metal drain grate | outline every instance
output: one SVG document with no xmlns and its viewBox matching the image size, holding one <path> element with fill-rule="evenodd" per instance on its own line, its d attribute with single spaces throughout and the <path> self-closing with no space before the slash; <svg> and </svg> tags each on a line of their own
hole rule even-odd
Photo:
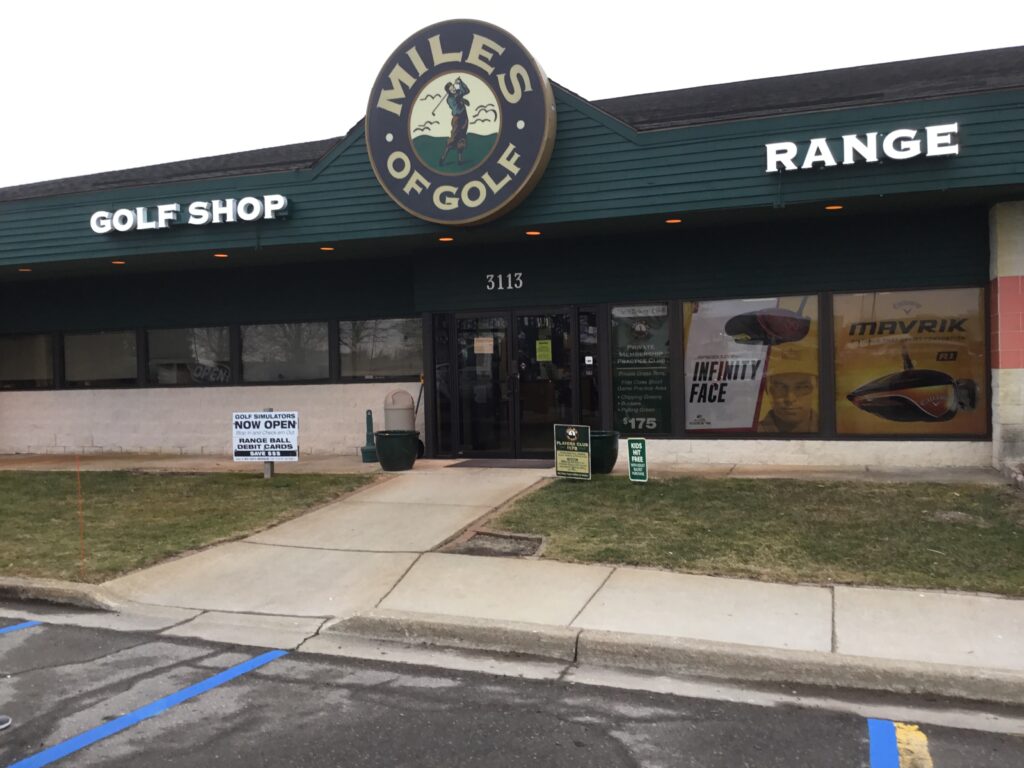
<svg viewBox="0 0 1024 768">
<path fill-rule="evenodd" d="M 528 557 L 537 554 L 543 542 L 543 538 L 539 536 L 516 535 L 497 533 L 475 532 L 469 539 L 455 543 L 445 550 L 457 554 L 504 557 Z"/>
</svg>

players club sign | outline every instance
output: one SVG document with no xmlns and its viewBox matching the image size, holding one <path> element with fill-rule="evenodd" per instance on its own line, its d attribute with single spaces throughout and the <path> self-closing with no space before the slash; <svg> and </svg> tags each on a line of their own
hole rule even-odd
<svg viewBox="0 0 1024 768">
<path fill-rule="evenodd" d="M 414 34 L 397 48 L 378 75 L 368 103 L 365 131 L 370 162 L 381 185 L 396 203 L 411 214 L 431 222 L 453 225 L 478 224 L 498 218 L 521 202 L 539 181 L 551 156 L 555 135 L 555 107 L 551 87 L 544 73 L 523 46 L 507 32 L 481 21 L 455 20 L 432 25 Z"/>
</svg>

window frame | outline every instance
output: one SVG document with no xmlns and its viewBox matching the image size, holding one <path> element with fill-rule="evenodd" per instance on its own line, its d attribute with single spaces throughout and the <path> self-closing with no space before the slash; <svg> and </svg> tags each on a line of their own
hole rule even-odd
<svg viewBox="0 0 1024 768">
<path fill-rule="evenodd" d="M 56 332 L 15 332 L 13 333 L 0 333 L 0 338 L 44 337 L 49 339 L 50 347 L 49 353 L 50 377 L 50 383 L 42 386 L 29 385 L 5 386 L 3 380 L 0 380 L 0 392 L 19 392 L 44 391 L 58 388 L 61 378 L 63 366 L 63 341 Z M 59 366 L 57 356 L 62 357 Z"/>
<path fill-rule="evenodd" d="M 154 327 L 148 326 L 142 329 L 142 333 L 145 340 L 145 349 L 143 350 L 142 365 L 144 380 L 142 388 L 160 389 L 164 388 L 173 389 L 206 389 L 218 387 L 231 387 L 237 385 L 234 342 L 234 326 L 230 324 L 198 324 L 194 325 L 183 325 Z M 207 328 L 225 328 L 228 333 L 228 365 L 231 371 L 232 381 L 224 383 L 198 384 L 194 383 L 172 384 L 149 381 L 150 348 L 148 335 L 152 332 L 185 330 Z"/>
<path fill-rule="evenodd" d="M 65 390 L 123 390 L 143 387 L 145 378 L 143 374 L 145 347 L 145 335 L 143 330 L 139 328 L 107 328 L 67 331 L 60 332 L 59 337 L 60 381 L 57 388 Z M 117 384 L 85 385 L 67 380 L 67 341 L 69 336 L 91 336 L 104 334 L 134 334 L 135 342 L 135 374 L 133 384 L 127 377 Z"/>
<path fill-rule="evenodd" d="M 423 381 L 425 372 L 421 369 L 425 368 L 424 343 L 422 326 L 423 322 L 422 316 L 406 316 L 402 317 L 340 318 L 334 321 L 337 337 L 334 348 L 338 369 L 337 382 L 342 383 L 396 383 L 419 382 Z M 346 376 L 342 363 L 341 340 L 340 324 L 364 321 L 382 321 L 398 320 L 407 321 L 416 325 L 420 336 L 420 363 L 421 371 L 417 374 L 382 376 Z"/>
<path fill-rule="evenodd" d="M 237 345 L 237 365 L 232 365 L 233 374 L 237 367 L 238 373 L 237 386 L 247 387 L 262 386 L 278 386 L 337 383 L 332 374 L 332 368 L 330 358 L 331 330 L 332 320 L 298 320 L 294 321 L 237 323 L 236 325 L 238 338 Z M 243 328 L 261 326 L 279 326 L 281 325 L 325 325 L 326 337 L 326 353 L 327 372 L 326 377 L 263 381 L 245 381 L 245 369 Z"/>
</svg>

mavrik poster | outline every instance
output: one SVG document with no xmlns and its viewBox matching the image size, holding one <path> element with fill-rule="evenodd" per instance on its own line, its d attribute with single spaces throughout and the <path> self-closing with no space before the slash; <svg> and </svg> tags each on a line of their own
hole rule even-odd
<svg viewBox="0 0 1024 768">
<path fill-rule="evenodd" d="M 721 431 L 806 434 L 818 432 L 818 304 L 815 296 L 690 302 L 684 308 L 685 346 L 686 429 L 694 431 Z"/>
<path fill-rule="evenodd" d="M 889 292 L 835 295 L 833 301 L 836 377 L 836 424 L 839 434 L 962 435 L 984 435 L 987 430 L 987 379 L 983 288 L 969 288 L 906 292 Z"/>
</svg>

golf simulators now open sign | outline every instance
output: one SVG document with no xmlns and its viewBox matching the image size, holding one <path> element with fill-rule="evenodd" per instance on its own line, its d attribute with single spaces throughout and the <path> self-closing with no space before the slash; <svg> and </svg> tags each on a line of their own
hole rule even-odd
<svg viewBox="0 0 1024 768">
<path fill-rule="evenodd" d="M 555 466 L 557 476 L 572 479 L 591 480 L 591 458 L 590 427 L 579 425 L 563 425 L 555 424 L 554 431 Z"/>
<path fill-rule="evenodd" d="M 298 440 L 299 418 L 298 412 L 285 412 L 236 412 L 232 414 L 233 461 L 272 462 L 298 462 Z"/>
</svg>

